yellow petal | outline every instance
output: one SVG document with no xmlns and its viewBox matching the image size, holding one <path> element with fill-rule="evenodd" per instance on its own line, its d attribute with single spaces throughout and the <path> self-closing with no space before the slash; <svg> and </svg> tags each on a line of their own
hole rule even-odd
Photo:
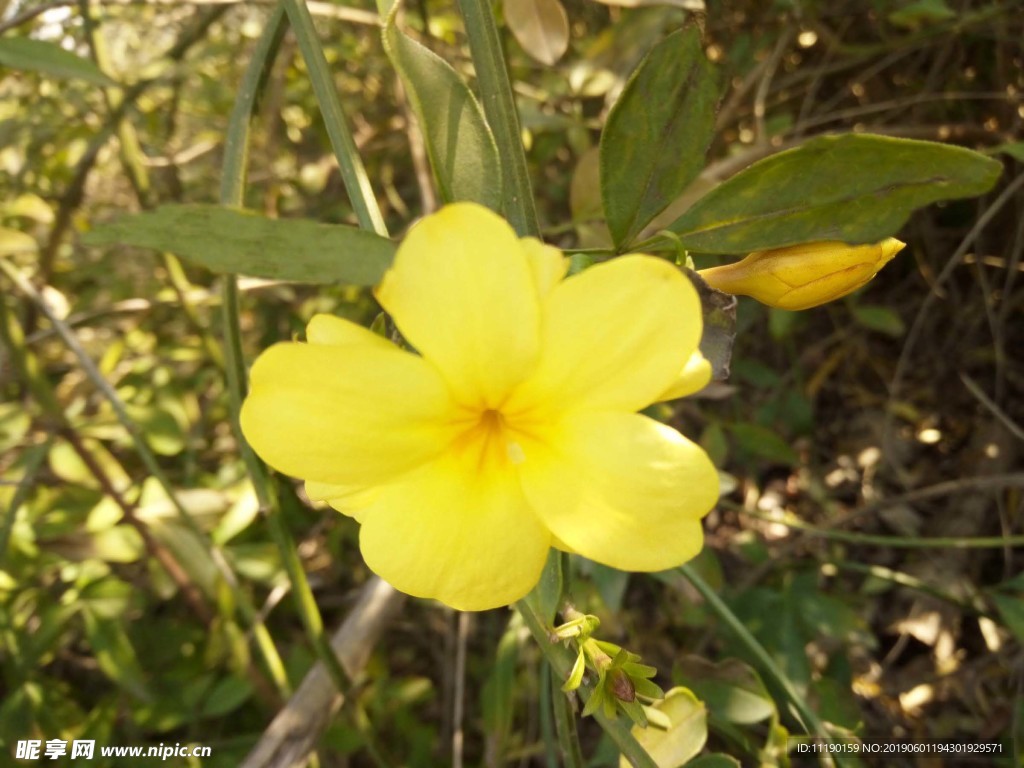
<svg viewBox="0 0 1024 768">
<path fill-rule="evenodd" d="M 539 409 L 547 412 L 577 408 L 609 408 L 636 411 L 650 404 L 670 385 L 700 341 L 702 318 L 699 299 L 689 280 L 667 261 L 648 256 L 630 254 L 593 267 L 556 285 L 545 301 L 541 359 L 534 374 L 517 390 L 505 411 L 513 413 Z"/>
<path fill-rule="evenodd" d="M 528 237 L 520 240 L 527 256 L 538 295 L 544 298 L 565 276 L 569 267 L 569 261 L 558 248 L 543 243 L 536 238 Z"/>
<path fill-rule="evenodd" d="M 575 552 L 601 563 L 626 571 L 656 571 L 678 566 L 700 552 L 703 540 L 700 520 L 718 500 L 718 473 L 703 450 L 673 429 L 640 415 L 602 412 L 574 414 L 533 441 L 524 443 L 525 460 L 519 467 L 526 496 L 534 510 L 557 538 Z"/>
<path fill-rule="evenodd" d="M 361 344 L 382 348 L 394 348 L 390 341 L 364 327 L 340 317 L 323 314 L 318 314 L 311 319 L 306 330 L 306 337 L 309 343 L 313 344 L 337 346 L 345 346 Z"/>
<path fill-rule="evenodd" d="M 366 510 L 360 536 L 360 547 L 368 567 L 398 589 L 414 596 L 436 599 L 459 610 L 483 610 L 506 605 L 524 596 L 537 582 L 549 551 L 550 535 L 527 505 L 515 473 L 506 471 L 479 472 L 474 464 L 451 452 L 383 489 L 376 502 Z"/>
<path fill-rule="evenodd" d="M 705 387 L 712 379 L 712 366 L 699 350 L 693 353 L 687 361 L 670 387 L 658 397 L 658 401 L 665 401 L 684 397 L 699 391 Z"/>
<path fill-rule="evenodd" d="M 312 502 L 324 502 L 336 510 L 359 521 L 363 519 L 363 512 L 378 496 L 380 491 L 379 487 L 368 487 L 352 486 L 306 481 L 305 484 L 306 494 Z"/>
<path fill-rule="evenodd" d="M 406 339 L 440 370 L 456 398 L 465 406 L 496 407 L 507 397 L 509 391 L 532 370 L 538 353 L 540 316 L 537 291 L 526 251 L 509 225 L 497 215 L 476 204 L 462 203 L 448 206 L 418 222 L 407 235 L 375 295 L 392 316 Z"/>
<path fill-rule="evenodd" d="M 250 392 L 241 411 L 242 432 L 258 454 L 273 467 L 289 475 L 327 483 L 366 486 L 388 480 L 441 453 L 453 437 L 453 406 L 443 380 L 425 360 L 394 347 L 384 348 L 369 344 L 341 347 L 284 342 L 267 349 L 252 367 Z"/>
</svg>

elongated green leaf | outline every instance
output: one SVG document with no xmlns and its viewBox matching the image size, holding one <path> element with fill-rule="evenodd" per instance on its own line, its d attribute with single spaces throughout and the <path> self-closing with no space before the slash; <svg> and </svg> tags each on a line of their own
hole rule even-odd
<svg viewBox="0 0 1024 768">
<path fill-rule="evenodd" d="M 92 650 L 99 669 L 108 677 L 139 700 L 150 701 L 151 697 L 145 682 L 145 676 L 134 649 L 121 623 L 100 618 L 87 609 L 82 612 L 84 620 L 86 638 Z"/>
<path fill-rule="evenodd" d="M 92 61 L 65 50 L 55 43 L 22 37 L 0 38 L 0 63 L 14 69 L 35 71 L 58 78 L 77 79 L 98 85 L 114 85 L 115 83 L 101 72 Z"/>
<path fill-rule="evenodd" d="M 970 150 L 944 144 L 863 134 L 820 137 L 754 164 L 711 191 L 669 227 L 689 249 L 714 253 L 741 253 L 821 240 L 839 240 L 850 243 L 876 242 L 895 233 L 914 209 L 937 201 L 978 195 L 992 188 L 1001 173 L 1001 163 Z"/>
<path fill-rule="evenodd" d="M 412 107 L 421 127 L 440 195 L 444 202 L 471 201 L 480 203 L 496 211 L 501 211 L 501 172 L 495 142 L 478 103 L 467 85 L 448 63 L 423 46 L 409 38 L 396 27 L 397 3 L 388 16 L 383 33 L 384 46 L 406 89 Z"/>
<path fill-rule="evenodd" d="M 271 219 L 251 212 L 213 205 L 165 205 L 151 212 L 130 215 L 99 227 L 85 237 L 85 243 L 93 245 L 124 244 L 172 252 L 218 273 L 237 273 L 259 277 L 313 283 L 347 283 L 357 285 L 374 285 L 380 280 L 393 258 L 395 247 L 393 242 L 370 232 L 343 225 L 324 224 L 307 220 Z"/>
<path fill-rule="evenodd" d="M 607 222 L 617 245 L 624 245 L 673 200 L 700 172 L 713 132 L 718 90 L 711 66 L 704 54 L 698 28 L 692 27 L 669 35 L 651 51 L 634 73 L 609 115 L 600 143 L 601 188 Z"/>
</svg>

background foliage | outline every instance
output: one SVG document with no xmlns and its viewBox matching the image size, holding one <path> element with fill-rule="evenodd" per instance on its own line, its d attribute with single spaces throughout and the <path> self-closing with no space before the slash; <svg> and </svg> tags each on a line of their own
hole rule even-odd
<svg viewBox="0 0 1024 768">
<path fill-rule="evenodd" d="M 700 440 L 729 478 L 729 492 L 707 523 L 709 547 L 693 566 L 782 668 L 790 684 L 825 721 L 868 737 L 1000 741 L 1017 762 L 1024 729 L 1024 580 L 1020 575 L 1024 478 L 1018 470 L 1024 419 L 1021 146 L 1022 21 L 1013 2 L 788 2 L 711 4 L 699 22 L 724 96 L 711 139 L 710 166 L 661 222 L 668 225 L 705 189 L 753 161 L 823 132 L 855 130 L 956 143 L 1000 155 L 1008 170 L 988 195 L 919 210 L 899 234 L 910 245 L 867 289 L 837 304 L 795 315 L 741 300 L 731 380 L 660 414 Z M 167 203 L 217 203 L 225 129 L 247 58 L 272 9 L 258 4 L 83 3 L 11 4 L 0 15 L 0 262 L 4 266 L 0 358 L 0 751 L 25 738 L 94 738 L 103 744 L 199 742 L 214 747 L 210 766 L 238 766 L 316 657 L 293 602 L 273 530 L 261 513 L 229 423 L 216 280 L 168 253 L 82 244 L 83 234 L 117 214 Z M 470 764 L 546 764 L 548 676 L 525 629 L 502 610 L 465 618 L 411 600 L 383 637 L 319 746 L 320 765 L 439 765 L 461 757 Z M 505 1 L 506 38 L 540 220 L 548 240 L 567 248 L 610 243 L 601 214 L 597 138 L 626 79 L 649 49 L 691 17 L 690 4 L 633 6 Z M 803 732 L 783 693 L 690 581 L 675 573 L 640 578 L 581 563 L 572 591 L 578 607 L 602 617 L 602 638 L 624 643 L 658 668 L 662 686 L 685 685 L 705 704 L 709 749 L 752 763 L 783 764 L 784 734 Z M 384 49 L 375 9 L 312 3 L 324 53 L 389 229 L 395 234 L 435 202 L 410 106 Z M 245 206 L 272 216 L 352 223 L 356 216 L 343 190 L 302 55 L 288 33 L 270 76 L 253 139 Z M 339 625 L 366 579 L 352 520 L 304 506 L 298 494 L 282 494 L 283 517 L 328 628 Z M 298 333 L 314 312 L 334 312 L 369 324 L 377 307 L 364 289 L 241 281 L 245 353 Z M 472 71 L 456 8 L 431 0 L 409 5 L 402 26 L 467 77 Z M 579 726 L 592 763 L 614 766 L 618 758 L 589 719 Z M 80 54 L 72 61 L 9 44 L 27 33 Z M 39 311 L 33 291 L 54 310 L 58 325 Z M 127 413 L 119 414 L 101 383 L 111 387 Z"/>
</svg>

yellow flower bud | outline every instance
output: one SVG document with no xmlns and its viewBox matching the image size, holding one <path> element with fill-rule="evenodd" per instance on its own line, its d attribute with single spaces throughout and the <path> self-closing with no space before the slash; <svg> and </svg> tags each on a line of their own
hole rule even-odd
<svg viewBox="0 0 1024 768">
<path fill-rule="evenodd" d="M 847 295 L 865 284 L 904 247 L 904 243 L 893 237 L 874 244 L 853 246 L 833 241 L 807 243 L 776 249 L 753 252 L 739 262 L 698 271 L 701 276 L 711 287 L 727 293 L 750 296 L 767 305 L 787 310 L 808 309 Z"/>
</svg>

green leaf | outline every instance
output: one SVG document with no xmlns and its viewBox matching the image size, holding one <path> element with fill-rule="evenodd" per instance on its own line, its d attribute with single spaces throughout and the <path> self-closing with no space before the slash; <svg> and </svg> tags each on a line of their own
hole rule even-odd
<svg viewBox="0 0 1024 768">
<path fill-rule="evenodd" d="M 523 642 L 523 624 L 521 615 L 514 612 L 498 644 L 493 665 L 482 687 L 480 697 L 480 711 L 488 737 L 496 740 L 499 744 L 503 742 L 511 731 L 515 708 L 516 686 L 516 674 L 520 652 Z"/>
<path fill-rule="evenodd" d="M 608 225 L 617 246 L 627 243 L 683 190 L 702 170 L 705 153 L 713 135 L 718 90 L 711 66 L 704 55 L 698 28 L 691 27 L 669 35 L 650 52 L 631 77 L 622 94 L 611 110 L 600 143 L 601 192 Z"/>
<path fill-rule="evenodd" d="M 313 283 L 346 283 L 358 285 L 373 285 L 379 282 L 394 257 L 395 243 L 375 234 L 348 226 L 293 219 L 271 219 L 252 212 L 212 205 L 164 205 L 153 211 L 126 216 L 98 227 L 83 239 L 90 245 L 124 244 L 171 252 L 219 273 L 238 273 L 257 277 Z"/>
<path fill-rule="evenodd" d="M 567 13 L 559 0 L 505 0 L 503 10 L 506 23 L 518 42 L 531 57 L 544 64 L 553 65 L 562 57 L 568 46 L 570 33 Z"/>
<path fill-rule="evenodd" d="M 35 253 L 38 249 L 35 239 L 26 233 L 16 230 L 4 227 L 0 227 L 0 256 L 4 256 L 27 253 Z"/>
<path fill-rule="evenodd" d="M 659 768 L 675 768 L 683 765 L 702 750 L 707 739 L 707 713 L 704 705 L 689 689 L 678 687 L 668 691 L 663 701 L 657 703 L 653 706 L 667 716 L 671 723 L 668 731 L 653 727 L 643 729 L 634 727 L 632 732 L 637 741 L 647 752 Z M 620 768 L 628 768 L 629 763 L 624 756 L 620 760 Z"/>
<path fill-rule="evenodd" d="M 739 447 L 748 453 L 772 461 L 788 465 L 795 465 L 799 463 L 799 457 L 790 445 L 772 430 L 758 424 L 749 422 L 734 423 L 728 427 Z"/>
<path fill-rule="evenodd" d="M 530 601 L 538 615 L 550 626 L 554 619 L 561 604 L 564 587 L 564 575 L 562 570 L 561 555 L 559 551 L 552 548 L 549 553 L 538 583 L 525 599 Z"/>
<path fill-rule="evenodd" d="M 853 307 L 853 316 L 857 323 L 866 328 L 897 338 L 901 337 L 905 332 L 905 326 L 901 317 L 894 311 L 886 307 L 870 305 L 862 305 Z"/>
<path fill-rule="evenodd" d="M 1004 624 L 1016 637 L 1020 641 L 1024 641 L 1024 600 L 1018 597 L 1004 595 L 996 592 L 990 592 L 989 596 L 998 609 Z"/>
<path fill-rule="evenodd" d="M 955 19 L 957 15 L 943 0 L 918 0 L 902 8 L 892 12 L 887 16 L 891 24 L 909 29 L 915 29 L 923 25 Z"/>
<path fill-rule="evenodd" d="M 218 682 L 210 692 L 202 704 L 202 716 L 207 717 L 219 717 L 235 710 L 251 697 L 253 690 L 252 684 L 246 679 L 230 675 Z"/>
<path fill-rule="evenodd" d="M 684 682 L 706 705 L 711 715 L 734 724 L 747 725 L 764 721 L 775 714 L 776 706 L 760 677 L 751 667 L 736 659 L 728 659 L 718 664 L 711 663 L 700 657 L 688 656 L 674 667 L 673 677 Z"/>
<path fill-rule="evenodd" d="M 78 56 L 51 42 L 21 37 L 0 38 L 0 64 L 19 70 L 29 70 L 59 78 L 77 79 L 98 85 L 116 85 L 113 81 L 101 72 L 92 61 Z"/>
<path fill-rule="evenodd" d="M 427 150 L 442 199 L 447 203 L 464 200 L 477 202 L 497 211 L 501 210 L 501 172 L 496 145 L 479 104 L 467 85 L 449 64 L 428 49 L 406 36 L 397 28 L 396 17 L 400 3 L 395 3 L 387 19 L 383 32 L 384 47 L 406 89 L 410 103 L 422 129 Z"/>
<path fill-rule="evenodd" d="M 980 195 L 993 187 L 1003 168 L 999 162 L 967 149 L 937 143 L 861 134 L 845 134 L 818 138 L 754 164 L 711 191 L 669 227 L 688 249 L 713 253 L 742 253 L 822 240 L 838 240 L 850 243 L 874 243 L 900 229 L 912 210 L 936 201 Z"/>
<path fill-rule="evenodd" d="M 1024 141 L 1019 141 L 1004 144 L 994 147 L 987 151 L 988 155 L 999 153 L 1005 154 L 1019 161 L 1024 162 Z"/>
<path fill-rule="evenodd" d="M 145 684 L 145 677 L 138 659 L 129 639 L 120 622 L 97 618 L 90 610 L 86 609 L 82 612 L 85 623 L 85 632 L 87 640 L 94 654 L 98 667 L 109 678 L 137 698 L 147 702 L 151 699 Z"/>
</svg>

